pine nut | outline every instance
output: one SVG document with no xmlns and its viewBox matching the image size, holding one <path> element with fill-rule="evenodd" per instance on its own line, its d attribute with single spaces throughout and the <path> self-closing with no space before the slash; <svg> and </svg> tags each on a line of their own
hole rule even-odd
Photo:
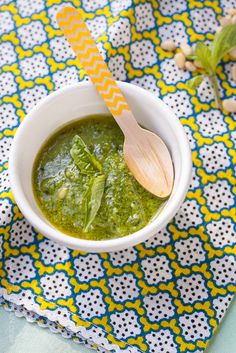
<svg viewBox="0 0 236 353">
<path fill-rule="evenodd" d="M 171 51 L 171 52 L 175 51 L 176 47 L 175 43 L 171 40 L 167 40 L 161 43 L 161 48 L 166 51 Z"/>
<path fill-rule="evenodd" d="M 63 187 L 57 191 L 57 196 L 60 200 L 61 199 L 65 198 L 66 195 L 68 191 L 69 190 L 65 187 Z"/>
<path fill-rule="evenodd" d="M 184 69 L 185 65 L 185 61 L 186 61 L 185 57 L 183 53 L 178 53 L 176 54 L 175 54 L 174 58 L 175 62 L 178 67 L 178 68 L 183 69 Z"/>
<path fill-rule="evenodd" d="M 234 82 L 236 82 L 236 65 L 233 65 L 231 69 L 231 75 Z"/>
<path fill-rule="evenodd" d="M 192 63 L 193 62 L 187 61 L 186 60 L 185 65 L 186 70 L 187 70 L 191 72 L 197 71 L 196 70 L 196 66 Z"/>
<path fill-rule="evenodd" d="M 186 43 L 181 43 L 180 47 L 182 51 L 185 56 L 186 57 L 190 55 L 192 55 L 192 48 Z"/>
<path fill-rule="evenodd" d="M 234 49 L 231 49 L 229 53 L 232 58 L 235 59 L 236 59 L 236 48 L 232 48 Z"/>
<path fill-rule="evenodd" d="M 195 68 L 203 69 L 203 67 L 200 61 L 196 60 L 194 60 L 193 64 L 197 67 Z"/>
<path fill-rule="evenodd" d="M 227 17 L 223 17 L 220 19 L 220 23 L 222 27 L 224 27 L 231 24 L 232 22 L 231 17 L 229 16 L 225 16 Z"/>
<path fill-rule="evenodd" d="M 232 16 L 236 15 L 236 8 L 229 8 L 231 9 L 227 9 L 227 13 L 231 16 Z"/>
<path fill-rule="evenodd" d="M 235 14 L 232 18 L 231 22 L 233 23 L 231 24 L 236 24 L 236 16 Z"/>
<path fill-rule="evenodd" d="M 229 112 L 236 112 L 236 100 L 230 99 L 226 99 L 224 100 L 223 101 L 223 109 Z"/>
</svg>

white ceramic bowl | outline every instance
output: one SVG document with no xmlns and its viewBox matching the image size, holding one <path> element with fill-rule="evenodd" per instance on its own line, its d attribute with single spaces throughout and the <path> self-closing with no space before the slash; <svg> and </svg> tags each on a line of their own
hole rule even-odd
<svg viewBox="0 0 236 353">
<path fill-rule="evenodd" d="M 103 252 L 120 250 L 142 242 L 149 238 L 164 227 L 173 217 L 181 205 L 187 192 L 190 180 L 192 163 L 191 158 L 191 153 L 188 140 L 183 128 L 178 119 L 168 107 L 162 101 L 146 91 L 136 86 L 127 83 L 119 82 L 120 87 L 126 98 L 138 122 L 148 129 L 160 135 L 167 145 L 172 156 L 175 174 L 175 179 L 172 194 L 156 217 L 142 229 L 134 233 L 124 237 L 108 240 L 92 241 L 71 237 L 54 228 L 44 217 L 35 200 L 32 188 L 32 168 L 36 155 L 43 143 L 55 130 L 69 122 L 92 114 L 108 113 L 102 100 L 91 83 L 80 83 L 65 87 L 48 96 L 32 109 L 19 127 L 14 139 L 10 154 L 9 165 L 10 181 L 14 197 L 21 211 L 32 225 L 47 237 L 70 248 L 90 252 Z"/>
</svg>

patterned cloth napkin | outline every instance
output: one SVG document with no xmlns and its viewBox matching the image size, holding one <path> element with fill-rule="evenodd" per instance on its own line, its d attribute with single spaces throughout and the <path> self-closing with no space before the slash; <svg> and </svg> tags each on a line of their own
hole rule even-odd
<svg viewBox="0 0 236 353">
<path fill-rule="evenodd" d="M 191 186 L 186 200 L 172 222 L 162 231 L 148 241 L 135 247 L 118 253 L 88 254 L 64 248 L 45 238 L 28 224 L 14 202 L 9 185 L 7 167 L 9 149 L 16 129 L 29 110 L 49 93 L 65 85 L 86 79 L 85 72 L 78 68 L 73 54 L 55 21 L 55 15 L 63 0 L 1 0 L 0 85 L 0 152 L 0 289 L 1 303 L 8 309 L 61 333 L 65 336 L 87 344 L 102 352 L 149 352 L 179 353 L 202 352 L 226 311 L 235 290 L 235 235 L 234 222 L 235 212 L 233 195 L 235 182 L 233 167 L 235 127 L 232 115 L 225 115 L 216 109 L 212 93 L 208 83 L 204 83 L 198 95 L 192 96 L 184 83 L 192 74 L 177 69 L 173 61 L 173 55 L 160 49 L 160 41 L 172 38 L 178 44 L 183 41 L 193 43 L 205 39 L 212 39 L 219 20 L 227 7 L 235 5 L 234 0 L 196 1 L 154 0 L 150 1 L 134 0 L 74 0 L 66 2 L 82 8 L 89 27 L 115 78 L 141 86 L 159 96 L 177 113 L 190 139 L 194 166 Z M 225 61 L 219 71 L 222 96 L 227 97 L 236 92 L 236 88 L 228 73 L 233 62 Z"/>
</svg>

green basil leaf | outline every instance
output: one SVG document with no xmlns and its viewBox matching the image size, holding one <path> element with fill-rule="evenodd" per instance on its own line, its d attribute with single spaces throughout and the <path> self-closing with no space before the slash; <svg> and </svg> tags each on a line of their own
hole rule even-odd
<svg viewBox="0 0 236 353">
<path fill-rule="evenodd" d="M 225 27 L 218 33 L 216 35 L 213 42 L 212 43 L 212 64 L 213 64 L 215 68 L 221 60 L 232 48 L 236 47 L 236 24 L 232 24 Z"/>
<path fill-rule="evenodd" d="M 100 207 L 105 187 L 105 175 L 99 175 L 94 177 L 91 181 L 88 189 L 85 195 L 84 202 L 85 217 L 84 222 L 84 231 L 87 232 L 89 227 L 92 223 Z"/>
<path fill-rule="evenodd" d="M 88 148 L 81 137 L 79 135 L 75 135 L 72 141 L 72 147 L 70 151 L 71 156 L 74 162 L 79 169 L 80 169 L 81 173 L 89 175 L 92 174 L 96 173 L 97 171 L 101 172 L 102 171 L 102 167 L 101 165 L 93 154 L 91 154 Z"/>
<path fill-rule="evenodd" d="M 202 42 L 198 42 L 195 49 L 195 54 L 201 63 L 205 70 L 212 74 L 214 71 L 214 69 L 212 65 L 212 56 L 210 48 L 203 43 Z"/>
<path fill-rule="evenodd" d="M 200 75 L 196 76 L 186 82 L 186 85 L 191 89 L 195 89 L 199 87 L 202 82 L 204 78 L 204 75 Z"/>
</svg>

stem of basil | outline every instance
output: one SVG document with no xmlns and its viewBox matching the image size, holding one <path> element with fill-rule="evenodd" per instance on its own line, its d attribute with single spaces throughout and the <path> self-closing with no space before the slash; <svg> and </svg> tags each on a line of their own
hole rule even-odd
<svg viewBox="0 0 236 353">
<path fill-rule="evenodd" d="M 222 109 L 222 104 L 220 96 L 219 88 L 217 80 L 216 75 L 208 75 L 208 77 L 210 81 L 213 88 L 216 104 L 218 108 Z"/>
</svg>

